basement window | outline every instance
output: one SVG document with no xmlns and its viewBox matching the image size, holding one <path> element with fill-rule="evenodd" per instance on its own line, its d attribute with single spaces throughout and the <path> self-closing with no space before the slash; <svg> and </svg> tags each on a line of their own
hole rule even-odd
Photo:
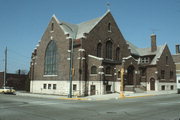
<svg viewBox="0 0 180 120">
<path fill-rule="evenodd" d="M 57 85 L 55 84 L 53 84 L 53 90 L 56 90 Z"/>
<path fill-rule="evenodd" d="M 170 87 L 171 90 L 174 90 L 174 86 L 172 84 Z"/>
<path fill-rule="evenodd" d="M 75 84 L 73 84 L 73 90 L 76 91 L 77 89 L 77 85 Z"/>
<path fill-rule="evenodd" d="M 48 84 L 48 89 L 51 89 L 51 84 Z"/>
<path fill-rule="evenodd" d="M 165 90 L 165 85 L 162 85 L 161 88 L 161 90 Z"/>
<path fill-rule="evenodd" d="M 47 84 L 43 84 L 43 89 L 46 89 L 47 88 Z"/>
</svg>

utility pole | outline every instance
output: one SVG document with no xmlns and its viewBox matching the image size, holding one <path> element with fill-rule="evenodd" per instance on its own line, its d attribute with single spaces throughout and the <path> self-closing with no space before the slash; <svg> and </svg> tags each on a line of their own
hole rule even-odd
<svg viewBox="0 0 180 120">
<path fill-rule="evenodd" d="M 4 67 L 4 83 L 3 85 L 5 88 L 6 84 L 6 78 L 7 66 L 7 46 L 5 50 L 5 54 Z"/>
</svg>

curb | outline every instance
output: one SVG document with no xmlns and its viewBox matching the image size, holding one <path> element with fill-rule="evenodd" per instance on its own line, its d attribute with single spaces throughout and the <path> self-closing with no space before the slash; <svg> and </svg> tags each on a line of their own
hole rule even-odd
<svg viewBox="0 0 180 120">
<path fill-rule="evenodd" d="M 91 99 L 83 98 L 59 98 L 57 99 L 66 100 L 89 100 Z"/>
<path fill-rule="evenodd" d="M 143 95 L 141 96 L 125 96 L 125 98 L 133 98 L 146 97 L 155 96 L 157 95 Z M 121 98 L 120 97 L 120 99 L 121 99 Z"/>
</svg>

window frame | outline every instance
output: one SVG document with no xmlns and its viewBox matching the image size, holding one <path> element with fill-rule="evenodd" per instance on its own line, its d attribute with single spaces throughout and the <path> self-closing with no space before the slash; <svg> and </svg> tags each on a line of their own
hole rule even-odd
<svg viewBox="0 0 180 120">
<path fill-rule="evenodd" d="M 57 75 L 57 65 L 58 67 L 57 62 L 58 58 L 57 54 L 58 50 L 56 49 L 58 49 L 55 41 L 53 40 L 51 40 L 47 46 L 45 53 L 44 64 L 44 75 L 48 75 L 52 76 L 51 75 L 53 76 Z"/>
<path fill-rule="evenodd" d="M 51 84 L 48 84 L 48 89 L 51 89 Z"/>
<path fill-rule="evenodd" d="M 106 58 L 108 59 L 112 59 L 113 55 L 112 57 L 113 49 L 113 44 L 111 40 L 110 40 L 106 42 Z"/>
<path fill-rule="evenodd" d="M 118 46 L 116 49 L 116 60 L 120 60 L 120 48 Z"/>
<path fill-rule="evenodd" d="M 112 27 L 110 21 L 108 24 L 108 32 L 112 32 Z"/>
<path fill-rule="evenodd" d="M 73 91 L 77 91 L 77 84 L 73 84 Z"/>
<path fill-rule="evenodd" d="M 43 85 L 43 89 L 47 89 L 47 84 L 44 83 Z"/>
<path fill-rule="evenodd" d="M 92 67 L 91 65 L 91 74 L 97 74 L 97 68 L 94 64 Z"/>
<path fill-rule="evenodd" d="M 102 57 L 102 44 L 100 43 L 98 43 L 97 48 L 97 57 Z"/>
<path fill-rule="evenodd" d="M 161 79 L 165 79 L 165 70 L 161 70 Z"/>
<path fill-rule="evenodd" d="M 56 90 L 57 88 L 57 84 L 53 84 L 53 90 Z"/>
<path fill-rule="evenodd" d="M 111 75 L 112 71 L 111 73 L 111 67 L 110 66 L 106 67 L 106 69 L 105 74 L 110 75 Z"/>
</svg>

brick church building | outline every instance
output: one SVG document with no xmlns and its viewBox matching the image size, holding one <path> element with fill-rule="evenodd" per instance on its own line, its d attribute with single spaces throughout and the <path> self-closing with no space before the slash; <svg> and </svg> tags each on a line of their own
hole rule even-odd
<svg viewBox="0 0 180 120">
<path fill-rule="evenodd" d="M 77 24 L 71 24 L 66 22 L 60 21 L 53 15 L 39 43 L 32 54 L 31 69 L 30 71 L 31 81 L 30 91 L 34 93 L 41 93 L 65 95 L 69 94 L 69 54 L 71 46 L 71 42 L 73 39 L 73 64 L 74 72 L 73 70 L 72 91 L 73 95 L 81 96 L 88 95 L 94 95 L 111 93 L 116 92 L 120 92 L 120 84 L 121 80 L 120 75 L 120 70 L 123 64 L 125 69 L 124 82 L 125 91 L 132 91 L 136 92 L 149 91 L 174 90 L 176 89 L 176 77 L 175 66 L 169 49 L 167 44 L 159 46 L 156 45 L 156 35 L 152 34 L 150 38 L 151 42 L 150 48 L 138 48 L 128 41 L 125 40 L 112 15 L 110 11 L 107 11 L 104 15 L 95 19 Z"/>
</svg>

